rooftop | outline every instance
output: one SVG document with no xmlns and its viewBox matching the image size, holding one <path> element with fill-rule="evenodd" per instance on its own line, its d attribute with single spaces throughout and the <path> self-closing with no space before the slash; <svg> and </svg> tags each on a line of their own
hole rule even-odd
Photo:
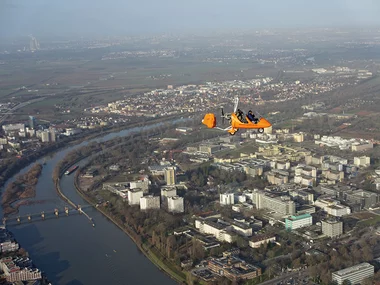
<svg viewBox="0 0 380 285">
<path fill-rule="evenodd" d="M 374 271 L 374 266 L 368 263 L 363 263 L 347 268 L 334 272 L 332 273 L 341 277 L 343 277 L 349 274 L 351 274 L 358 271 L 368 269 L 373 269 Z"/>
<path fill-rule="evenodd" d="M 293 215 L 286 219 L 291 220 L 292 220 L 292 221 L 304 219 L 312 217 L 311 216 L 311 215 L 307 213 L 308 214 L 304 214 L 295 216 Z"/>
</svg>

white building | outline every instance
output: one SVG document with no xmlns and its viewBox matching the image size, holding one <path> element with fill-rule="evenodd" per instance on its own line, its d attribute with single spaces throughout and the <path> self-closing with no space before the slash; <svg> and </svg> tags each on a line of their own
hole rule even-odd
<svg viewBox="0 0 380 285">
<path fill-rule="evenodd" d="M 50 132 L 48 131 L 44 131 L 42 132 L 41 133 L 41 141 L 44 142 L 50 142 Z"/>
<path fill-rule="evenodd" d="M 374 274 L 374 266 L 368 263 L 362 263 L 357 265 L 337 271 L 332 273 L 332 280 L 336 282 L 339 285 L 341 285 L 345 280 L 349 280 L 350 284 L 356 285 L 354 284 L 360 284 L 364 279 L 372 277 Z"/>
<path fill-rule="evenodd" d="M 140 208 L 141 210 L 158 209 L 160 208 L 160 197 L 158 196 L 148 195 L 150 196 L 145 196 L 140 198 Z"/>
<path fill-rule="evenodd" d="M 20 132 L 25 132 L 25 124 L 24 124 L 18 123 L 20 124 L 11 124 L 3 125 L 2 127 L 5 133 L 6 134 Z"/>
<path fill-rule="evenodd" d="M 351 213 L 351 209 L 349 207 L 338 204 L 340 202 L 332 199 L 319 199 L 315 201 L 315 206 L 316 206 L 323 209 L 325 211 L 330 215 L 338 217 L 340 217 Z"/>
<path fill-rule="evenodd" d="M 168 211 L 174 213 L 183 213 L 184 211 L 184 201 L 183 197 L 175 196 L 171 197 L 168 197 L 167 202 L 168 200 Z"/>
<path fill-rule="evenodd" d="M 220 204 L 223 205 L 233 205 L 234 203 L 234 193 L 226 193 L 224 194 L 220 194 Z"/>
<path fill-rule="evenodd" d="M 143 190 L 143 193 L 148 193 L 149 186 L 150 182 L 148 176 L 146 175 L 140 178 L 140 179 L 136 181 L 130 182 L 130 189 L 132 189 L 139 188 Z"/>
<path fill-rule="evenodd" d="M 143 197 L 143 190 L 138 188 L 134 188 L 136 189 L 130 189 L 128 192 L 128 201 L 129 205 L 139 205 L 140 203 L 140 198 Z"/>
<path fill-rule="evenodd" d="M 248 237 L 252 236 L 253 232 L 252 227 L 244 223 L 234 222 L 231 224 L 231 228 L 232 228 L 234 232 L 238 233 L 238 234 L 243 236 Z"/>
<path fill-rule="evenodd" d="M 368 167 L 370 164 L 370 157 L 366 156 L 362 156 L 360 157 L 354 157 L 354 165 L 358 166 L 358 167 L 362 166 L 364 167 Z"/>
<path fill-rule="evenodd" d="M 161 197 L 163 201 L 165 198 L 177 196 L 177 190 L 175 186 L 165 186 L 161 188 Z"/>
<path fill-rule="evenodd" d="M 226 231 L 230 228 L 229 224 L 219 223 L 208 220 L 198 220 L 198 218 L 195 222 L 195 226 L 201 233 L 213 235 L 217 240 L 231 243 L 235 241 L 237 236 L 233 233 L 229 231 Z"/>
<path fill-rule="evenodd" d="M 291 200 L 289 196 L 279 196 L 271 195 L 265 192 L 258 190 L 253 190 L 253 195 L 249 195 L 249 193 L 245 193 L 246 197 L 250 196 L 252 201 L 256 206 L 257 209 L 268 209 L 280 214 L 285 215 L 294 215 L 296 211 L 295 202 Z"/>
<path fill-rule="evenodd" d="M 250 241 L 249 242 L 249 246 L 253 248 L 258 248 L 262 245 L 264 245 L 268 243 L 272 243 L 276 242 L 276 238 L 275 236 L 267 235 L 258 235 L 253 237 L 252 237 Z"/>
</svg>

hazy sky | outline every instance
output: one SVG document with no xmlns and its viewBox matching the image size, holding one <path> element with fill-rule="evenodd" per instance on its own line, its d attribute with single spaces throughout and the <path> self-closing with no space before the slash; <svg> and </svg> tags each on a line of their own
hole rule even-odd
<svg viewBox="0 0 380 285">
<path fill-rule="evenodd" d="M 380 25 L 380 0 L 227 0 L 58 0 L 0 0 L 0 36 L 15 36 L 31 34 L 38 36 L 47 35 L 121 35 L 145 33 L 182 32 L 216 30 L 251 29 L 291 27 L 326 27 L 341 26 Z"/>
</svg>

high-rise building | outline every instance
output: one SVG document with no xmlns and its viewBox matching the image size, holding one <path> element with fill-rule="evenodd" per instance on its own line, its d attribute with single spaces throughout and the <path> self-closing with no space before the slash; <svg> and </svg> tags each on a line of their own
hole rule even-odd
<svg viewBox="0 0 380 285">
<path fill-rule="evenodd" d="M 220 194 L 220 205 L 233 205 L 234 203 L 234 193 L 226 193 L 224 194 Z"/>
<path fill-rule="evenodd" d="M 34 116 L 29 116 L 29 128 L 31 129 L 35 129 L 36 127 L 36 120 Z"/>
<path fill-rule="evenodd" d="M 41 133 L 41 138 L 42 142 L 50 142 L 50 132 L 48 131 L 44 131 L 42 132 Z"/>
<path fill-rule="evenodd" d="M 335 237 L 339 236 L 343 234 L 343 222 L 331 219 L 329 220 L 322 221 L 322 233 L 327 236 L 330 237 Z"/>
<path fill-rule="evenodd" d="M 140 198 L 143 197 L 143 190 L 139 188 L 134 188 L 136 189 L 130 189 L 128 192 L 128 201 L 129 205 L 139 205 L 140 203 Z"/>
<path fill-rule="evenodd" d="M 35 37 L 31 36 L 29 37 L 31 37 L 29 45 L 30 45 L 30 51 L 40 50 L 38 49 L 40 49 L 40 45 L 38 41 Z"/>
<path fill-rule="evenodd" d="M 161 189 L 161 197 L 163 201 L 165 200 L 166 202 L 165 198 L 172 197 L 177 195 L 177 190 L 175 186 L 163 186 Z"/>
<path fill-rule="evenodd" d="M 165 169 L 164 176 L 166 184 L 169 185 L 175 185 L 176 183 L 176 168 L 174 167 L 168 167 L 166 168 Z"/>
<path fill-rule="evenodd" d="M 158 209 L 160 208 L 160 197 L 158 196 L 148 195 L 150 196 L 145 196 L 140 198 L 140 208 L 141 210 Z"/>
<path fill-rule="evenodd" d="M 346 280 L 350 282 L 350 284 L 360 284 L 364 279 L 372 277 L 374 274 L 374 266 L 368 263 L 362 263 L 357 265 L 337 271 L 332 273 L 332 280 L 336 282 L 339 285 L 340 285 Z"/>
<path fill-rule="evenodd" d="M 175 196 L 171 197 L 168 197 L 168 210 L 169 212 L 178 213 L 183 213 L 184 211 L 184 201 L 183 197 Z"/>
<path fill-rule="evenodd" d="M 56 142 L 56 130 L 53 128 L 51 128 L 50 131 L 50 141 L 52 142 Z"/>
</svg>

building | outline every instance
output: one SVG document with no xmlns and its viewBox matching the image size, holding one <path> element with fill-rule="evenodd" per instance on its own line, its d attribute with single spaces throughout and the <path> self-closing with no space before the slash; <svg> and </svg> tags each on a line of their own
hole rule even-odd
<svg viewBox="0 0 380 285">
<path fill-rule="evenodd" d="M 175 196 L 171 197 L 168 197 L 167 202 L 168 200 L 168 211 L 174 213 L 183 213 L 184 211 L 184 201 L 183 197 Z"/>
<path fill-rule="evenodd" d="M 364 279 L 372 277 L 374 274 L 374 266 L 368 263 L 362 263 L 357 265 L 337 271 L 332 273 L 332 280 L 336 282 L 337 282 L 338 285 L 342 285 L 345 280 L 349 281 L 351 285 L 360 284 Z"/>
<path fill-rule="evenodd" d="M 107 190 L 118 195 L 125 200 L 126 199 L 128 198 L 128 194 L 129 188 L 127 187 L 128 183 L 129 182 L 120 182 L 118 183 L 103 183 L 103 190 Z"/>
<path fill-rule="evenodd" d="M 0 268 L 4 273 L 5 278 L 9 282 L 17 282 L 24 281 L 41 279 L 42 275 L 41 271 L 35 268 L 31 268 L 31 266 L 26 267 L 22 268 L 16 264 L 12 258 L 13 257 L 5 257 L 0 260 Z"/>
<path fill-rule="evenodd" d="M 219 220 L 215 221 L 211 219 L 207 219 L 205 220 L 201 219 L 197 219 L 195 222 L 195 226 L 201 233 L 213 235 L 217 240 L 230 243 L 235 242 L 237 235 L 230 231 L 230 224 L 222 220 Z"/>
<path fill-rule="evenodd" d="M 360 167 L 360 166 L 364 167 L 368 167 L 370 164 L 370 157 L 366 156 L 363 156 L 359 157 L 354 157 L 354 165 Z"/>
<path fill-rule="evenodd" d="M 226 193 L 224 194 L 220 194 L 220 204 L 223 205 L 233 205 L 234 203 L 234 193 Z"/>
<path fill-rule="evenodd" d="M 161 188 L 161 197 L 164 202 L 165 198 L 176 196 L 177 196 L 177 190 L 175 186 L 165 186 Z"/>
<path fill-rule="evenodd" d="M 291 200 L 289 196 L 279 196 L 272 194 L 268 194 L 262 191 L 256 190 L 254 190 L 251 196 L 251 201 L 255 204 L 257 209 L 263 209 L 265 208 L 276 212 L 277 213 L 284 215 L 294 215 L 296 211 L 295 202 Z"/>
<path fill-rule="evenodd" d="M 139 188 L 134 188 L 136 189 L 130 189 L 128 192 L 128 201 L 129 205 L 139 205 L 140 203 L 140 198 L 143 197 L 143 190 Z"/>
<path fill-rule="evenodd" d="M 240 259 L 233 255 L 225 257 L 219 258 L 213 258 L 208 261 L 208 268 L 213 272 L 219 275 L 224 276 L 230 280 L 233 281 L 243 280 L 247 280 L 252 279 L 261 275 L 261 268 L 252 265 Z"/>
<path fill-rule="evenodd" d="M 285 219 L 285 228 L 288 230 L 293 230 L 298 228 L 305 227 L 312 225 L 312 216 L 309 214 L 302 214 L 304 215 L 293 216 L 295 215 L 291 216 L 290 217 Z"/>
<path fill-rule="evenodd" d="M 314 204 L 318 207 L 323 209 L 325 211 L 331 216 L 340 217 L 351 213 L 351 209 L 350 208 L 346 206 L 340 205 L 338 201 L 331 199 L 317 199 Z"/>
<path fill-rule="evenodd" d="M 36 127 L 36 121 L 35 117 L 31 116 L 29 116 L 29 128 L 31 129 L 35 129 Z"/>
<path fill-rule="evenodd" d="M 56 129 L 52 128 L 49 129 L 50 137 L 50 141 L 52 142 L 56 142 L 56 136 L 57 138 L 56 133 Z"/>
<path fill-rule="evenodd" d="M 25 132 L 25 125 L 20 123 L 16 124 L 11 124 L 3 125 L 2 127 L 6 135 L 20 132 Z"/>
<path fill-rule="evenodd" d="M 166 184 L 167 185 L 175 185 L 176 183 L 176 168 L 174 167 L 166 167 L 164 171 L 164 176 Z"/>
<path fill-rule="evenodd" d="M 50 142 L 50 132 L 48 131 L 44 131 L 40 133 L 41 137 L 41 141 L 44 142 Z"/>
<path fill-rule="evenodd" d="M 142 189 L 144 194 L 149 192 L 149 186 L 150 182 L 148 176 L 146 175 L 142 177 L 139 180 L 130 182 L 130 189 L 133 189 L 138 188 Z"/>
<path fill-rule="evenodd" d="M 276 238 L 275 236 L 267 235 L 255 235 L 257 236 L 252 237 L 250 241 L 249 242 L 249 246 L 253 248 L 258 248 L 262 245 L 269 244 L 267 243 L 272 243 L 276 242 Z"/>
<path fill-rule="evenodd" d="M 360 142 L 354 143 L 352 144 L 351 149 L 353 151 L 363 151 L 371 149 L 373 149 L 373 143 L 370 141 L 365 141 L 367 142 L 362 142 L 358 143 Z"/>
<path fill-rule="evenodd" d="M 200 145 L 199 148 L 199 152 L 209 154 L 207 155 L 212 155 L 216 152 L 220 150 L 222 148 L 218 145 L 209 145 L 205 144 L 207 145 Z"/>
<path fill-rule="evenodd" d="M 158 196 L 148 195 L 150 196 L 141 197 L 140 200 L 140 209 L 142 210 L 159 209 L 160 207 L 160 197 Z"/>
<path fill-rule="evenodd" d="M 253 230 L 251 226 L 245 223 L 234 221 L 231 224 L 231 226 L 232 230 L 240 235 L 245 237 L 249 237 L 252 236 L 253 232 Z"/>
<path fill-rule="evenodd" d="M 340 221 L 329 219 L 331 220 L 328 220 L 322 221 L 322 233 L 327 236 L 333 238 L 333 237 L 337 237 L 343 234 L 343 223 Z"/>
</svg>

